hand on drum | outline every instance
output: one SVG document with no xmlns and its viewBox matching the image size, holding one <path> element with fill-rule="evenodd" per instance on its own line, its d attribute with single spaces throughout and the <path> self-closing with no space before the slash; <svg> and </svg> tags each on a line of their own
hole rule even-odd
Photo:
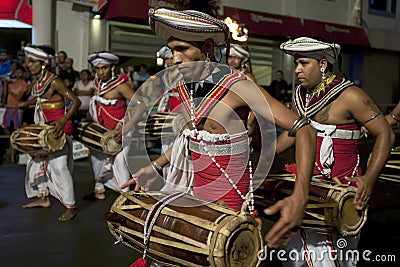
<svg viewBox="0 0 400 267">
<path fill-rule="evenodd" d="M 354 182 L 357 184 L 357 188 L 355 197 L 354 198 L 354 204 L 357 210 L 363 210 L 367 205 L 371 195 L 374 184 L 375 183 L 370 181 L 372 180 L 367 178 L 369 177 L 364 176 L 361 176 L 357 177 L 345 177 L 346 180 Z"/>
<path fill-rule="evenodd" d="M 148 191 L 148 190 L 152 184 L 157 178 L 157 173 L 152 166 L 153 165 L 149 165 L 140 169 L 135 173 L 132 176 L 132 177 L 129 181 L 122 185 L 122 188 L 126 188 L 126 187 L 131 185 L 135 185 L 135 189 L 133 190 L 139 190 Z"/>
<path fill-rule="evenodd" d="M 64 119 L 60 119 L 53 122 L 50 124 L 54 125 L 54 129 L 53 134 L 54 134 L 54 138 L 58 138 L 61 137 L 64 132 L 64 130 L 66 122 Z"/>
<path fill-rule="evenodd" d="M 304 213 L 305 205 L 301 204 L 303 202 L 293 196 L 289 196 L 279 201 L 273 205 L 263 211 L 268 215 L 272 215 L 280 212 L 280 218 L 274 225 L 267 234 L 265 239 L 268 246 L 274 248 L 278 247 L 282 244 L 287 245 L 290 241 L 295 235 L 298 229 L 297 227 L 301 225 Z"/>
</svg>

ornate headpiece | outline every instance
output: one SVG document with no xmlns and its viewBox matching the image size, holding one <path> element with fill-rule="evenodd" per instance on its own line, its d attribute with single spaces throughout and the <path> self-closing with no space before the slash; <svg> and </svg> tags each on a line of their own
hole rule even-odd
<svg viewBox="0 0 400 267">
<path fill-rule="evenodd" d="M 229 55 L 233 55 L 233 54 L 237 56 L 238 57 L 243 59 L 243 62 L 247 62 L 250 57 L 250 53 L 240 45 L 238 44 L 231 44 L 230 47 Z"/>
<path fill-rule="evenodd" d="M 167 41 L 172 37 L 185 41 L 204 41 L 210 38 L 213 39 L 217 46 L 225 44 L 229 34 L 228 26 L 223 22 L 211 16 L 201 12 L 193 10 L 187 10 L 179 11 L 160 8 L 162 9 L 149 9 L 149 24 L 155 33 L 161 38 Z"/>
<path fill-rule="evenodd" d="M 329 63 L 334 64 L 336 61 L 341 49 L 340 45 L 332 43 L 328 43 L 307 37 L 300 37 L 293 40 L 285 42 L 280 45 L 280 49 L 284 52 L 288 54 L 293 56 L 298 55 L 316 59 L 318 60 L 322 59 L 326 59 Z"/>
<path fill-rule="evenodd" d="M 23 50 L 25 54 L 26 57 L 29 58 L 36 60 L 41 61 L 47 64 L 49 64 L 54 57 L 55 56 L 51 55 L 40 49 L 35 47 L 24 47 Z"/>
<path fill-rule="evenodd" d="M 106 51 L 101 51 L 103 52 L 96 52 L 89 55 L 87 59 L 88 61 L 89 62 L 95 66 L 99 64 L 114 65 L 118 64 L 119 60 L 119 57 L 111 53 Z"/>
</svg>

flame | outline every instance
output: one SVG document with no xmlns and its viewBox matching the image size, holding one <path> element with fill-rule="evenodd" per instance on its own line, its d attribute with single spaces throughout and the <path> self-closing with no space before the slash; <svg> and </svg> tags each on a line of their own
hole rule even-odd
<svg viewBox="0 0 400 267">
<path fill-rule="evenodd" d="M 245 27 L 241 26 L 234 20 L 229 17 L 226 17 L 224 21 L 224 23 L 228 25 L 229 30 L 232 34 L 232 38 L 235 40 L 242 42 L 246 42 L 248 38 L 248 29 Z"/>
</svg>

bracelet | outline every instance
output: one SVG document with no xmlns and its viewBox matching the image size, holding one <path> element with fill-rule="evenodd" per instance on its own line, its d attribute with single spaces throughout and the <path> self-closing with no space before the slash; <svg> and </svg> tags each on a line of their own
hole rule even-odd
<svg viewBox="0 0 400 267">
<path fill-rule="evenodd" d="M 399 116 L 391 113 L 390 115 L 394 120 L 399 121 L 400 121 L 400 118 L 397 117 Z"/>
<path fill-rule="evenodd" d="M 302 127 L 310 123 L 308 117 L 302 115 L 298 117 L 288 131 L 288 136 L 293 137 L 295 136 L 297 131 Z"/>
<path fill-rule="evenodd" d="M 151 164 L 155 171 L 159 173 L 160 174 L 162 174 L 162 168 L 157 162 L 153 161 L 152 160 Z"/>
</svg>

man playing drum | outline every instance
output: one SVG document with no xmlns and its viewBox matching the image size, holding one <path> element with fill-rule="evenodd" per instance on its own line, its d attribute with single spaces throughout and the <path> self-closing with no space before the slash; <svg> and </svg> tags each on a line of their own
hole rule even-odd
<svg viewBox="0 0 400 267">
<path fill-rule="evenodd" d="M 309 119 L 311 124 L 317 131 L 317 147 L 314 173 L 320 180 L 327 181 L 335 180 L 342 184 L 352 185 L 357 187 L 354 203 L 356 209 L 361 210 L 366 207 L 376 180 L 387 159 L 394 140 L 394 135 L 382 113 L 370 97 L 360 88 L 350 81 L 334 73 L 333 69 L 340 52 L 340 45 L 327 43 L 306 37 L 302 37 L 281 44 L 281 50 L 294 57 L 296 77 L 299 83 L 294 92 L 293 103 L 293 110 L 301 116 Z M 308 230 L 301 230 L 287 247 L 287 251 L 297 251 L 300 255 L 307 254 L 311 251 L 318 257 L 318 261 L 306 257 L 305 261 L 287 262 L 287 266 L 299 266 L 305 263 L 309 266 L 338 266 L 332 259 L 336 255 L 328 256 L 326 252 L 331 253 L 338 249 L 336 242 L 341 237 L 318 233 Z M 361 125 L 365 127 L 376 139 L 367 170 L 363 175 L 359 165 L 360 161 L 358 150 Z M 286 150 L 295 142 L 294 138 L 288 136 L 288 132 L 284 131 L 279 137 L 277 143 L 277 154 Z M 347 237 L 347 249 L 356 249 L 358 242 L 358 236 L 353 237 Z M 343 258 L 339 266 L 355 266 L 356 260 Z M 321 257 L 325 251 L 325 257 Z"/>
<path fill-rule="evenodd" d="M 186 185 L 193 188 L 193 196 L 208 201 L 223 201 L 233 209 L 240 210 L 251 185 L 251 170 L 248 166 L 248 158 L 240 159 L 244 142 L 248 151 L 247 133 L 242 120 L 246 120 L 250 109 L 261 118 L 271 121 L 268 105 L 271 109 L 276 123 L 286 129 L 291 129 L 292 134 L 296 136 L 298 179 L 293 194 L 268 209 L 268 214 L 281 213 L 281 218 L 270 231 L 266 238 L 270 246 L 276 246 L 289 240 L 294 234 L 293 229 L 302 223 L 303 210 L 307 202 L 308 190 L 315 150 L 315 131 L 304 120 L 300 121 L 295 114 L 258 87 L 243 74 L 224 65 L 215 65 L 214 47 L 226 43 L 228 35 L 227 25 L 211 16 L 201 12 L 191 10 L 177 11 L 163 9 L 151 10 L 149 11 L 151 27 L 157 35 L 165 40 L 173 52 L 175 65 L 184 78 L 178 83 L 178 90 L 184 106 L 183 111 L 190 128 L 176 140 L 174 146 L 180 142 L 188 142 L 192 159 L 187 162 L 197 161 L 193 165 L 194 171 L 184 170 L 194 174 L 193 182 Z M 154 161 L 150 165 L 139 170 L 125 186 L 137 183 L 137 187 L 148 189 L 156 174 L 155 169 L 159 170 L 169 162 L 171 149 Z M 204 142 L 210 143 L 218 152 L 227 145 L 236 151 L 229 154 L 210 156 L 201 152 Z M 175 179 L 180 180 L 178 176 L 171 176 L 172 180 L 165 183 L 174 189 Z M 185 155 L 184 152 L 172 152 L 172 156 Z M 192 77 L 201 82 L 187 82 Z M 209 95 L 220 95 L 213 100 Z M 221 73 L 228 79 L 220 79 Z M 175 174 L 171 167 L 170 174 Z M 171 165 L 176 166 L 172 159 Z"/>
<path fill-rule="evenodd" d="M 68 90 L 61 79 L 56 75 L 47 70 L 54 58 L 54 52 L 52 48 L 44 46 L 36 47 L 25 47 L 24 51 L 27 58 L 27 65 L 31 74 L 35 76 L 35 81 L 32 87 L 31 93 L 35 98 L 19 104 L 23 107 L 36 103 L 34 119 L 36 124 L 44 122 L 54 125 L 54 137 L 59 138 L 64 134 L 72 134 L 72 122 L 70 119 L 80 106 L 80 101 L 75 94 Z M 50 207 L 49 193 L 60 200 L 60 201 L 67 209 L 59 218 L 60 221 L 65 221 L 73 219 L 76 215 L 74 190 L 72 177 L 71 175 L 73 167 L 72 144 L 72 140 L 67 136 L 68 141 L 62 150 L 46 154 L 35 155 L 27 163 L 25 187 L 28 198 L 37 196 L 39 199 L 23 206 L 24 208 L 43 207 Z M 67 99 L 71 101 L 71 106 L 66 113 L 65 100 Z"/>
<path fill-rule="evenodd" d="M 109 52 L 104 51 L 95 53 L 88 55 L 88 61 L 94 66 L 96 73 L 96 77 L 94 81 L 95 90 L 95 94 L 91 99 L 89 112 L 94 122 L 98 123 L 115 132 L 115 140 L 120 143 L 122 136 L 123 119 L 127 108 L 127 99 L 136 106 L 136 110 L 130 119 L 130 125 L 134 128 L 143 113 L 145 108 L 143 103 L 139 101 L 138 96 L 128 84 L 128 78 L 126 74 L 119 75 L 115 75 L 114 71 L 115 67 L 119 60 L 117 56 Z M 123 151 L 113 156 L 104 153 L 94 149 L 90 149 L 90 155 L 95 181 L 94 192 L 84 196 L 84 200 L 92 201 L 99 199 L 105 199 L 105 186 L 117 192 L 127 191 L 127 189 L 122 190 L 121 185 L 128 181 L 131 175 L 125 161 Z"/>
</svg>

